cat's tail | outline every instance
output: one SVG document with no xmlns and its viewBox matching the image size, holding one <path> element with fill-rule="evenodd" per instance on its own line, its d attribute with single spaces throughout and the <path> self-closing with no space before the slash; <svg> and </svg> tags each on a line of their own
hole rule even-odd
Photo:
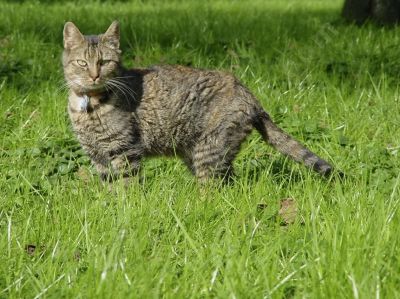
<svg viewBox="0 0 400 299">
<path fill-rule="evenodd" d="M 273 123 L 268 114 L 264 110 L 255 117 L 253 125 L 259 132 L 262 136 L 264 140 L 270 144 L 282 153 L 290 157 L 296 161 L 304 164 L 320 174 L 327 177 L 331 175 L 333 168 L 330 164 L 312 152 L 299 142 L 285 132 Z"/>
</svg>

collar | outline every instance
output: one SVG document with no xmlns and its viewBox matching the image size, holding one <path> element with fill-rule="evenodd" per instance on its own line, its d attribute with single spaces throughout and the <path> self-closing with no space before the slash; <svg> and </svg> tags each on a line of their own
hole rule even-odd
<svg viewBox="0 0 400 299">
<path fill-rule="evenodd" d="M 109 95 L 107 91 L 104 91 L 100 92 L 96 92 L 80 93 L 76 93 L 80 100 L 79 105 L 80 111 L 89 113 L 96 109 L 99 105 L 107 101 L 109 97 Z"/>
</svg>

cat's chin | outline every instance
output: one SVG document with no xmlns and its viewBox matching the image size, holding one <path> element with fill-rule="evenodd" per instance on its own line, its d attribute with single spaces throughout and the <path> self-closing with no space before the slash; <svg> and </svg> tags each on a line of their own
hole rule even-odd
<svg viewBox="0 0 400 299">
<path fill-rule="evenodd" d="M 105 85 L 95 85 L 93 86 L 80 86 L 76 89 L 74 91 L 75 93 L 80 94 L 95 94 L 102 93 L 106 91 L 106 89 Z"/>
</svg>

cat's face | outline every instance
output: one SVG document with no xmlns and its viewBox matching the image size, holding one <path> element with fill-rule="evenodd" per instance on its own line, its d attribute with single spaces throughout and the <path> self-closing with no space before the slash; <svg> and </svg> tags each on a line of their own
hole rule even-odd
<svg viewBox="0 0 400 299">
<path fill-rule="evenodd" d="M 119 37 L 119 25 L 115 20 L 104 34 L 89 36 L 82 35 L 78 28 L 72 22 L 67 22 L 64 27 L 64 43 L 63 62 L 65 78 L 69 87 L 76 92 L 81 93 L 91 93 L 100 92 L 106 89 L 108 81 L 116 76 L 118 72 L 120 62 Z"/>
</svg>

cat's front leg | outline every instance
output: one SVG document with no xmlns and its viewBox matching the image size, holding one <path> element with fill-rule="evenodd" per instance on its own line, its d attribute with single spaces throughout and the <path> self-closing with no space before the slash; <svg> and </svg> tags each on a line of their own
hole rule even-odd
<svg viewBox="0 0 400 299">
<path fill-rule="evenodd" d="M 110 161 L 108 165 L 96 164 L 95 165 L 98 172 L 102 181 L 105 182 L 111 183 L 119 179 L 123 179 L 125 184 L 128 185 L 131 177 L 137 175 L 139 171 L 140 165 L 140 159 L 129 159 L 125 156 L 121 155 L 116 157 L 115 157 Z"/>
</svg>

